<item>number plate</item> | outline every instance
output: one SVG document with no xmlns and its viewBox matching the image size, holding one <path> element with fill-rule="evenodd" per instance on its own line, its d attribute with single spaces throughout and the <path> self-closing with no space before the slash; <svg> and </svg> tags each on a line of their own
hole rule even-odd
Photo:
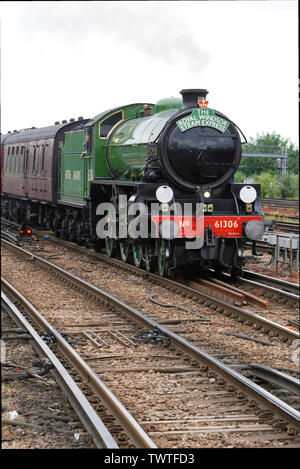
<svg viewBox="0 0 300 469">
<path fill-rule="evenodd" d="M 157 216 L 153 216 L 152 219 L 156 225 L 157 229 L 157 236 L 158 234 L 158 227 L 160 222 L 171 219 L 177 223 L 179 227 L 177 238 L 194 237 L 201 236 L 209 224 L 215 236 L 218 237 L 224 236 L 228 238 L 238 238 L 242 237 L 242 229 L 243 223 L 252 220 L 257 220 L 262 221 L 263 217 L 261 216 L 229 216 L 225 217 L 217 216 L 205 216 L 203 221 L 199 216 L 199 222 L 197 227 L 195 216 L 177 217 Z"/>
</svg>

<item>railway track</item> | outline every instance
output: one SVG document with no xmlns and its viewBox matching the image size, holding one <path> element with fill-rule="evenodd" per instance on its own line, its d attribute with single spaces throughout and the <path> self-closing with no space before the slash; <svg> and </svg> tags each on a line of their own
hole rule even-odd
<svg viewBox="0 0 300 469">
<path fill-rule="evenodd" d="M 275 218 L 276 222 L 276 227 L 280 232 L 295 233 L 295 234 L 299 233 L 299 200 L 292 200 L 270 199 L 262 199 L 262 204 L 264 211 L 265 215 L 265 219 Z"/>
<path fill-rule="evenodd" d="M 290 364 L 285 361 L 291 353 L 289 346 L 281 346 L 279 340 L 271 340 L 263 334 L 252 334 L 247 327 L 243 324 L 242 329 L 243 334 L 240 333 L 241 326 L 235 326 L 236 322 L 228 319 L 224 320 L 221 315 L 213 316 L 212 320 L 205 318 L 196 312 L 180 307 L 184 312 L 184 317 L 174 316 L 170 315 L 166 316 L 160 314 L 159 311 L 151 311 L 151 317 L 155 319 L 161 325 L 169 325 L 170 328 L 177 328 L 177 332 L 184 335 L 188 340 L 229 365 L 235 367 L 242 363 L 242 371 L 247 377 L 248 362 L 259 360 L 260 364 L 262 359 L 258 354 L 243 354 L 245 347 L 242 343 L 246 341 L 251 344 L 251 342 L 258 343 L 261 348 L 276 347 L 276 354 L 283 350 L 287 351 L 283 354 L 286 357 L 284 361 L 277 362 L 277 366 L 286 366 Z M 161 310 L 166 309 L 166 305 L 154 299 L 152 294 L 152 300 L 155 304 L 162 305 Z M 295 396 L 286 396 L 286 399 L 290 399 L 291 406 L 295 404 Z M 265 354 L 264 363 L 271 363 L 266 349 Z M 240 344 L 232 343 L 232 338 L 237 337 Z M 171 305 L 167 305 L 177 308 L 175 304 Z"/>
<path fill-rule="evenodd" d="M 285 340 L 292 341 L 298 338 L 298 334 L 279 324 L 274 323 L 273 318 L 267 315 L 264 309 L 267 305 L 263 299 L 255 298 L 254 295 L 248 294 L 246 299 L 247 309 L 242 306 L 245 300 L 245 292 L 240 292 L 242 298 L 237 295 L 233 294 L 232 285 L 227 286 L 223 291 L 219 289 L 211 282 L 210 285 L 200 285 L 196 282 L 187 282 L 183 275 L 176 277 L 177 281 L 160 277 L 160 276 L 146 272 L 131 265 L 123 262 L 117 259 L 112 259 L 103 254 L 88 250 L 75 244 L 55 237 L 49 236 L 49 241 L 61 246 L 65 246 L 72 251 L 83 254 L 89 258 L 123 270 L 146 279 L 150 284 L 163 286 L 166 289 L 176 292 L 180 292 L 182 296 L 189 296 L 205 304 L 210 304 L 214 309 L 219 309 L 233 317 L 240 317 L 242 321 L 246 321 L 249 325 L 251 324 L 257 329 L 268 330 L 273 334 L 281 337 Z M 248 306 L 253 303 L 260 306 L 258 314 L 248 311 Z M 293 297 L 291 294 L 289 299 L 292 303 L 292 310 L 300 298 L 295 293 Z M 84 275 L 84 270 L 88 272 L 89 268 L 84 265 L 82 275 Z M 54 262 L 60 263 L 59 257 Z M 277 292 L 280 296 L 281 291 L 277 288 Z M 60 251 L 57 256 L 61 256 Z M 281 294 L 285 294 L 283 289 Z M 43 255 L 43 249 L 40 254 Z"/>
<path fill-rule="evenodd" d="M 272 314 L 265 318 L 266 312 L 259 311 L 257 315 L 240 306 L 245 299 L 243 295 L 242 303 L 236 303 L 236 297 L 232 291 L 232 285 L 225 287 L 225 292 L 216 291 L 216 286 L 211 283 L 209 287 L 201 285 L 195 282 L 188 282 L 181 276 L 179 281 L 175 282 L 171 280 L 162 278 L 154 274 L 146 273 L 132 265 L 123 263 L 117 259 L 111 259 L 104 255 L 84 248 L 77 245 L 61 239 L 49 236 L 49 240 L 53 241 L 57 245 L 65 246 L 69 249 L 79 253 L 83 253 L 90 258 L 99 261 L 104 261 L 107 265 L 117 266 L 123 270 L 148 279 L 149 282 L 162 285 L 166 288 L 179 292 L 184 296 L 188 295 L 193 297 L 199 301 L 210 304 L 215 308 L 219 308 L 226 313 L 234 317 L 239 316 L 249 324 L 253 324 L 255 328 L 260 328 L 265 331 L 268 330 L 276 335 L 282 336 L 284 340 L 294 341 L 297 337 L 296 333 L 285 327 L 277 327 L 273 320 Z M 294 293 L 294 297 L 291 293 L 289 300 L 295 300 L 292 306 L 297 303 L 299 297 Z M 266 307 L 266 302 L 257 298 L 254 302 Z M 247 295 L 247 304 L 251 304 L 253 295 Z M 276 290 L 279 295 L 287 295 L 284 290 L 280 291 L 277 286 Z M 294 315 L 297 320 L 297 312 L 294 310 Z M 260 283 L 260 287 L 270 289 L 268 286 L 264 287 Z M 89 271 L 89 269 L 83 266 L 84 271 Z M 291 325 L 281 321 L 282 325 Z M 44 256 L 42 248 L 40 254 Z M 59 252 L 57 257 L 61 256 L 61 252 Z M 241 280 L 245 285 L 245 279 Z M 36 232 L 40 237 L 41 233 Z M 251 280 L 247 282 L 251 285 Z M 255 289 L 257 284 L 253 285 Z M 60 263 L 60 259 L 56 262 Z"/>
<path fill-rule="evenodd" d="M 283 232 L 299 234 L 299 219 L 297 223 L 283 222 L 277 221 L 277 225 L 276 225 L 279 231 L 283 231 Z"/>
<path fill-rule="evenodd" d="M 249 270 L 243 270 L 243 277 L 240 281 L 250 284 L 250 283 L 255 285 L 266 289 L 273 292 L 279 293 L 283 295 L 295 299 L 297 302 L 299 299 L 299 285 L 289 282 L 275 278 L 266 276 L 255 272 L 247 271 Z"/>
<path fill-rule="evenodd" d="M 184 296 L 190 296 L 201 302 L 210 304 L 213 308 L 217 308 L 234 317 L 240 316 L 242 321 L 252 325 L 257 329 L 267 330 L 276 336 L 280 336 L 285 340 L 292 341 L 298 338 L 297 333 L 288 328 L 290 325 L 287 319 L 293 319 L 298 320 L 297 309 L 299 298 L 299 286 L 283 282 L 277 281 L 275 286 L 275 280 L 265 278 L 265 282 L 257 280 L 264 278 L 248 271 L 245 271 L 245 278 L 240 279 L 241 283 L 251 289 L 258 287 L 270 294 L 275 293 L 280 296 L 287 296 L 289 300 L 287 304 L 291 306 L 288 316 L 295 316 L 292 318 L 282 318 L 278 314 L 278 319 L 281 325 L 274 323 L 273 313 L 269 314 L 261 310 L 268 307 L 267 302 L 250 293 L 245 291 L 233 292 L 234 287 L 229 280 L 229 276 L 224 275 L 223 278 L 227 284 L 223 283 L 221 287 L 216 285 L 217 279 L 212 279 L 204 285 L 206 281 L 196 277 L 195 281 L 185 278 L 185 274 L 177 273 L 173 276 L 176 281 L 168 279 L 162 278 L 154 274 L 148 273 L 131 265 L 118 260 L 109 258 L 105 255 L 84 248 L 59 238 L 48 236 L 50 242 L 54 242 L 57 245 L 64 246 L 69 250 L 79 253 L 82 253 L 94 260 L 103 262 L 107 265 L 116 266 L 126 272 L 131 272 L 135 275 L 144 277 L 151 283 L 164 286 L 164 288 L 179 292 Z M 56 263 L 60 264 L 60 259 L 62 251 L 60 251 L 56 257 Z M 249 312 L 249 305 L 259 306 L 261 311 L 254 308 Z M 83 270 L 82 275 L 90 269 L 83 265 Z M 47 258 L 43 249 L 40 249 L 41 255 Z M 292 291 L 286 291 L 288 285 Z M 247 309 L 241 306 L 247 303 Z M 41 238 L 41 233 L 34 231 Z M 49 258 L 54 257 L 50 255 Z"/>
<path fill-rule="evenodd" d="M 278 199 L 273 198 L 269 198 L 265 199 L 262 199 L 262 205 L 270 205 L 274 207 L 293 208 L 299 208 L 299 200 Z"/>
<path fill-rule="evenodd" d="M 9 246 L 27 259 L 36 259 L 30 261 L 30 265 L 45 265 L 48 269 L 55 270 L 60 279 L 60 284 L 64 281 L 68 282 L 68 291 L 71 298 L 79 288 L 82 289 L 86 310 L 90 307 L 88 298 L 92 297 L 105 304 L 101 306 L 101 316 L 95 311 L 88 324 L 87 317 L 77 319 L 73 314 L 71 324 L 66 324 L 66 315 L 62 316 L 59 311 L 51 312 L 56 328 L 69 336 L 86 338 L 85 346 L 76 345 L 76 350 L 93 367 L 95 383 L 95 373 L 121 393 L 133 415 L 147 432 L 148 436 L 160 447 L 194 445 L 202 446 L 235 444 L 243 446 L 246 442 L 257 445 L 273 445 L 275 441 L 285 444 L 298 443 L 297 437 L 293 436 L 299 424 L 299 413 L 243 376 L 162 325 L 146 317 L 133 308 L 55 266 L 19 248 Z M 156 345 L 138 342 L 145 339 L 145 328 L 147 340 L 155 330 L 159 332 L 162 343 Z M 132 344 L 132 335 L 138 339 L 137 345 Z M 123 336 L 118 334 L 112 324 L 116 326 Z M 119 389 L 120 383 L 125 387 L 125 391 Z M 81 323 L 86 322 L 83 331 Z M 106 323 L 110 323 L 108 332 Z M 224 435 L 230 435 L 228 441 Z"/>
<path fill-rule="evenodd" d="M 3 315 L 5 312 L 22 331 L 30 337 L 41 359 L 47 362 L 47 367 L 52 368 L 51 373 L 63 392 L 67 397 L 80 421 L 90 436 L 96 448 L 118 448 L 116 443 L 95 411 L 64 366 L 58 359 L 35 329 L 11 300 L 2 292 L 1 297 L 2 323 L 2 333 L 3 331 Z M 44 431 L 43 427 L 25 422 L 21 421 L 5 421 L 4 423 L 8 425 L 14 424 L 37 429 Z M 42 324 L 43 318 L 36 312 L 36 321 Z M 2 286 L 10 292 L 13 290 L 4 282 Z M 2 340 L 7 341 L 6 337 L 2 335 Z M 18 375 L 14 379 L 19 380 Z M 49 415 L 45 416 L 49 419 Z M 62 422 L 65 419 L 61 418 Z"/>
<path fill-rule="evenodd" d="M 252 276 L 252 280 L 240 279 L 243 285 L 244 290 L 238 293 L 232 292 L 235 287 L 230 284 L 229 276 L 224 275 L 223 278 L 227 284 L 223 283 L 221 288 L 214 284 L 217 282 L 216 278 L 204 285 L 205 281 L 201 279 L 196 279 L 196 282 L 189 282 L 189 286 L 187 286 L 187 279 L 181 277 L 177 282 L 159 277 L 155 275 L 145 273 L 144 271 L 133 266 L 122 262 L 116 259 L 110 259 L 105 256 L 95 252 L 58 238 L 54 238 L 50 236 L 51 242 L 65 247 L 69 250 L 87 255 L 86 261 L 89 262 L 88 258 L 113 266 L 120 268 L 125 272 L 131 272 L 136 275 L 146 279 L 155 284 L 163 284 L 166 289 L 170 289 L 185 296 L 189 296 L 202 303 L 206 304 L 207 302 L 214 308 L 218 308 L 234 317 L 241 316 L 241 322 L 248 324 L 252 324 L 256 329 L 261 329 L 265 332 L 269 330 L 273 334 L 282 336 L 284 340 L 292 341 L 298 338 L 297 332 L 294 332 L 289 329 L 292 323 L 297 331 L 299 325 L 297 322 L 298 317 L 297 310 L 299 297 L 297 285 L 277 281 L 276 288 L 257 282 L 257 276 L 246 271 L 245 275 Z M 274 293 L 276 293 L 275 297 L 280 298 L 287 296 L 289 308 L 286 315 L 277 314 L 277 321 L 285 328 L 274 326 L 274 312 L 258 311 L 252 307 L 252 311 L 248 311 L 249 305 L 264 308 L 268 307 L 268 301 L 253 295 L 245 290 L 245 283 L 250 290 L 258 287 L 262 289 L 260 292 L 262 296 L 268 295 L 273 301 Z M 54 257 L 58 263 L 64 266 L 64 262 L 59 259 L 63 251 L 61 249 Z M 83 270 L 80 275 L 90 272 L 90 269 L 83 265 Z M 236 305 L 242 305 L 246 299 L 247 309 L 243 308 L 237 308 Z M 288 286 L 294 290 L 289 293 L 284 288 L 280 290 L 280 284 L 283 288 Z M 42 248 L 40 250 L 42 256 L 47 256 Z M 256 278 L 256 282 L 252 283 L 254 278 Z M 269 285 L 272 279 L 268 279 Z M 267 321 L 263 320 L 266 315 Z M 41 237 L 41 232 L 37 234 Z M 202 282 L 202 286 L 197 282 Z M 88 278 L 90 274 L 86 274 Z M 49 258 L 53 257 L 51 254 Z"/>
</svg>

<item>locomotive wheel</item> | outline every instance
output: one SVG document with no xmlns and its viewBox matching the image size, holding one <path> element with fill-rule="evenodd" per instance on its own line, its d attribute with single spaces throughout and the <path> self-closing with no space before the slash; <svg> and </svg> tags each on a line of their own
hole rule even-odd
<svg viewBox="0 0 300 469">
<path fill-rule="evenodd" d="M 158 250 L 157 248 L 158 254 L 158 271 L 159 275 L 163 277 L 168 275 L 169 264 L 170 260 L 170 243 L 167 241 L 163 239 L 159 239 L 158 242 Z"/>
<path fill-rule="evenodd" d="M 105 239 L 105 247 L 106 253 L 108 257 L 113 257 L 115 256 L 116 248 L 116 243 L 114 239 L 107 237 Z"/>
<path fill-rule="evenodd" d="M 140 267 L 142 262 L 143 256 L 142 246 L 141 243 L 137 242 L 132 245 L 133 257 L 134 263 L 136 267 Z"/>
<path fill-rule="evenodd" d="M 120 252 L 121 258 L 123 262 L 129 262 L 129 261 L 131 257 L 131 245 L 125 240 L 120 240 L 119 244 L 120 246 Z"/>
<path fill-rule="evenodd" d="M 149 245 L 145 245 L 143 248 L 143 258 L 145 265 L 146 271 L 148 272 L 152 272 L 152 273 L 156 272 L 157 268 L 157 257 L 153 255 L 152 251 L 152 247 Z"/>
</svg>

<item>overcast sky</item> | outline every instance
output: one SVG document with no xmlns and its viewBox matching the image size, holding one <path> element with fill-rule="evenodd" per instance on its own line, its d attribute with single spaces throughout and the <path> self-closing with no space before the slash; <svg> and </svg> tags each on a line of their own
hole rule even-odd
<svg viewBox="0 0 300 469">
<path fill-rule="evenodd" d="M 39 127 L 50 125 L 56 121 L 80 116 L 91 117 L 109 108 L 134 102 L 155 102 L 165 96 L 180 96 L 179 91 L 184 88 L 208 88 L 209 106 L 224 113 L 242 129 L 248 139 L 262 133 L 274 131 L 291 140 L 298 146 L 298 17 L 297 0 L 225 1 L 138 2 L 134 1 L 106 2 L 26 2 L 2 1 L 0 5 L 1 19 L 1 132 L 34 126 Z"/>
</svg>

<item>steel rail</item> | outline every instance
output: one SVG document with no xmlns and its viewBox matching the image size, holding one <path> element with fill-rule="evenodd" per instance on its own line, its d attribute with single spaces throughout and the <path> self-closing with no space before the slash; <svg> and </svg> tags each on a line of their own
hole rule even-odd
<svg viewBox="0 0 300 469">
<path fill-rule="evenodd" d="M 1 282 L 5 289 L 18 301 L 25 307 L 34 321 L 47 333 L 51 332 L 54 336 L 59 349 L 63 353 L 78 372 L 83 379 L 85 379 L 96 394 L 105 405 L 110 409 L 117 421 L 121 423 L 123 427 L 128 433 L 134 443 L 140 448 L 156 448 L 156 446 L 146 433 L 140 426 L 123 405 L 114 395 L 99 377 L 93 371 L 89 366 L 60 334 L 39 312 L 30 302 L 7 281 L 1 277 Z"/>
<path fill-rule="evenodd" d="M 2 229 L 1 230 L 1 238 L 7 239 L 9 241 L 16 243 L 18 242 L 18 239 L 12 234 L 7 231 L 6 231 Z"/>
<path fill-rule="evenodd" d="M 242 298 L 242 301 L 233 303 L 238 306 L 242 306 L 246 299 L 248 303 L 258 305 L 266 309 L 269 307 L 269 301 L 264 300 L 246 291 L 239 289 L 232 285 L 222 281 L 214 277 L 208 277 L 208 281 L 201 278 L 194 274 L 187 272 L 186 277 L 179 276 L 174 278 L 182 283 L 192 287 L 200 291 L 200 285 L 207 285 L 212 290 L 219 291 L 223 291 L 225 296 L 235 298 L 235 296 Z"/>
<path fill-rule="evenodd" d="M 255 305 L 257 305 L 266 309 L 269 307 L 269 301 L 264 300 L 250 293 L 235 287 L 235 286 L 230 285 L 215 278 L 211 278 L 211 281 L 220 285 L 226 286 L 226 288 L 231 288 L 233 291 L 240 292 L 244 295 L 248 303 Z"/>
<path fill-rule="evenodd" d="M 123 262 L 118 259 L 106 257 L 106 255 L 80 246 L 75 243 L 50 235 L 48 235 L 50 240 L 59 244 L 68 246 L 75 250 L 89 255 L 97 259 L 100 259 L 107 263 L 114 264 L 123 268 L 141 275 L 147 276 L 153 279 L 159 279 L 163 281 L 166 279 L 149 272 L 149 273 L 140 268 Z M 299 299 L 299 285 L 288 282 L 282 280 L 269 277 L 253 272 L 247 270 L 243 270 L 243 277 L 240 277 L 241 280 L 253 280 L 258 279 L 265 283 L 262 284 L 263 287 L 273 287 L 275 285 L 281 288 L 280 292 L 276 289 L 277 292 L 284 294 L 288 294 L 291 298 Z M 0 219 L 16 227 L 21 227 L 17 223 L 4 219 Z M 40 231 L 33 229 L 32 231 L 36 234 L 41 237 L 43 236 Z M 243 292 L 243 294 L 247 294 L 247 292 Z M 227 276 L 224 272 L 225 277 Z"/>
<path fill-rule="evenodd" d="M 254 375 L 264 380 L 269 381 L 283 387 L 296 394 L 300 397 L 300 380 L 280 371 L 279 371 L 268 366 L 263 365 L 254 363 L 250 363 L 249 366 L 250 370 L 252 371 Z"/>
<path fill-rule="evenodd" d="M 274 198 L 262 198 L 261 201 L 263 205 L 267 205 L 272 204 L 275 206 L 280 207 L 295 207 L 295 208 L 299 207 L 299 200 L 278 199 Z"/>
<path fill-rule="evenodd" d="M 245 303 L 245 296 L 243 292 L 232 289 L 223 283 L 223 285 L 218 285 L 211 280 L 203 279 L 197 276 L 194 276 L 188 272 L 184 274 L 180 272 L 173 275 L 172 280 L 176 281 L 182 284 L 195 289 L 200 292 L 208 294 L 213 293 L 215 298 L 219 298 L 223 300 L 232 300 L 234 305 L 241 306 Z"/>
<path fill-rule="evenodd" d="M 287 404 L 254 383 L 222 362 L 190 343 L 186 340 L 158 323 L 148 318 L 135 309 L 102 290 L 94 286 L 57 266 L 34 255 L 37 261 L 53 270 L 74 285 L 78 286 L 97 298 L 99 298 L 113 306 L 118 311 L 125 314 L 144 327 L 154 329 L 158 329 L 165 334 L 169 339 L 171 344 L 196 360 L 203 366 L 204 364 L 223 376 L 228 381 L 236 387 L 242 390 L 249 398 L 259 402 L 265 408 L 269 409 L 276 415 L 287 420 L 297 427 L 298 430 L 300 419 L 300 413 Z M 10 245 L 13 249 L 18 250 L 26 255 L 31 257 L 32 253 L 26 251 L 21 248 L 14 245 Z M 91 369 L 93 379 L 100 380 Z M 63 341 L 65 346 L 69 346 L 66 341 Z"/>
<path fill-rule="evenodd" d="M 204 293 L 175 281 L 161 277 L 153 273 L 147 272 L 144 270 L 135 266 L 128 264 L 114 258 L 110 258 L 103 254 L 81 247 L 74 243 L 49 235 L 50 240 L 58 244 L 65 245 L 75 250 L 86 254 L 99 260 L 99 259 L 109 264 L 120 266 L 124 269 L 149 278 L 155 281 L 161 281 L 159 282 L 172 286 L 172 281 L 177 289 L 180 285 L 185 292 L 195 295 L 201 296 L 205 299 L 216 300 L 216 299 Z M 293 291 L 297 290 L 298 285 L 276 279 L 274 279 L 280 287 L 281 284 L 283 289 L 290 287 L 294 289 Z M 291 294 L 287 291 L 275 289 L 277 293 L 281 293 L 294 299 L 299 299 L 299 295 L 297 296 L 293 293 Z M 272 282 L 271 278 L 245 270 L 246 274 L 258 276 L 262 279 L 264 277 Z M 261 287 L 268 289 L 270 288 L 267 284 L 263 284 Z M 246 292 L 242 292 L 250 299 L 251 295 Z M 37 235 L 42 236 L 38 231 L 34 230 Z M 246 278 L 240 277 L 241 280 L 249 280 Z M 228 273 L 224 275 L 229 277 Z M 286 333 L 290 333 L 288 329 Z M 261 303 L 263 303 L 263 299 Z"/>
<path fill-rule="evenodd" d="M 245 309 L 226 302 L 210 296 L 195 289 L 165 278 L 162 278 L 163 284 L 179 290 L 181 290 L 187 293 L 187 295 L 192 295 L 200 297 L 207 301 L 232 313 L 242 317 L 243 319 L 252 321 L 256 323 L 263 328 L 267 329 L 274 333 L 279 335 L 289 340 L 299 339 L 300 335 L 298 333 L 287 328 L 268 319 L 251 312 Z M 156 276 L 155 274 L 149 274 L 149 278 L 151 278 L 156 281 L 160 281 L 161 277 Z"/>
<path fill-rule="evenodd" d="M 196 288 L 189 287 L 173 280 L 158 276 L 157 274 L 151 273 L 132 265 L 123 262 L 117 259 L 108 257 L 104 254 L 89 250 L 69 241 L 64 240 L 49 235 L 50 240 L 59 244 L 68 246 L 77 251 L 81 252 L 112 265 L 120 266 L 126 270 L 133 272 L 137 274 L 148 278 L 154 281 L 158 281 L 167 286 L 178 288 L 182 288 L 182 290 L 188 294 L 191 294 L 195 296 L 201 297 L 205 300 L 216 301 L 218 305 L 221 305 L 220 301 L 215 298 L 210 296 L 205 293 L 195 289 Z M 292 294 L 283 290 L 276 289 L 276 293 L 281 293 L 294 299 L 299 299 L 299 295 Z M 282 288 L 286 288 L 291 285 L 294 290 L 299 286 L 288 282 L 280 281 L 278 278 L 278 285 L 282 284 Z M 249 300 L 251 295 L 246 292 L 242 292 Z M 268 285 L 264 284 L 260 286 L 268 289 Z M 246 270 L 247 275 L 252 275 L 253 273 Z M 247 280 L 246 278 L 240 277 L 241 280 Z M 266 322 L 265 324 L 260 324 L 263 326 L 267 326 Z M 289 335 L 289 329 L 285 330 Z M 264 320 L 264 318 L 260 318 L 259 321 Z M 257 274 L 262 278 L 264 276 Z M 263 304 L 264 300 L 259 303 Z M 230 284 L 227 288 L 231 288 Z"/>
<path fill-rule="evenodd" d="M 299 223 L 282 222 L 278 221 L 277 222 L 276 228 L 282 230 L 287 233 L 291 233 L 295 234 L 299 233 Z"/>
<path fill-rule="evenodd" d="M 279 279 L 267 276 L 253 271 L 243 270 L 243 276 L 237 277 L 241 282 L 253 285 L 263 289 L 275 292 L 283 296 L 285 296 L 294 300 L 299 301 L 299 296 L 300 286 L 297 284 L 289 282 Z M 218 274 L 219 277 L 225 280 L 230 278 L 230 274 L 223 272 Z M 248 294 L 245 292 L 246 296 Z"/>
<path fill-rule="evenodd" d="M 241 371 L 248 371 L 253 376 L 258 377 L 270 383 L 275 384 L 296 394 L 300 397 L 300 380 L 278 369 L 275 369 L 266 365 L 263 365 L 255 363 L 248 364 L 231 364 L 230 366 L 234 369 Z"/>
<path fill-rule="evenodd" d="M 112 436 L 93 408 L 75 382 L 62 364 L 44 341 L 14 304 L 10 300 L 2 291 L 1 294 L 1 306 L 19 326 L 23 328 L 32 338 L 40 351 L 52 364 L 55 370 L 55 377 L 60 387 L 67 396 L 70 403 L 86 429 L 91 436 L 97 448 L 118 448 L 117 444 Z M 12 291 L 8 283 L 4 281 L 3 283 L 8 290 Z"/>
<path fill-rule="evenodd" d="M 296 300 L 299 300 L 299 294 L 300 288 L 298 284 L 293 283 L 282 280 L 253 272 L 247 270 L 243 270 L 243 276 L 239 279 L 248 281 L 257 285 L 259 284 L 263 287 L 276 291 Z"/>
<path fill-rule="evenodd" d="M 154 282 L 158 282 L 165 287 L 180 291 L 187 295 L 193 296 L 235 315 L 240 316 L 244 319 L 254 322 L 261 327 L 281 336 L 286 340 L 292 341 L 300 337 L 298 333 L 288 328 L 278 324 L 268 319 L 253 313 L 245 309 L 213 296 L 192 287 L 145 271 L 132 265 L 123 262 L 117 259 L 107 257 L 106 255 L 92 251 L 86 249 L 68 241 L 50 236 L 51 240 L 59 244 L 68 246 L 76 251 L 78 251 L 102 261 L 115 266 L 121 267 L 130 272 L 134 272 L 138 275 L 143 276 Z M 35 255 L 33 256 L 46 264 L 47 261 Z M 4 240 L 2 241 L 13 247 L 14 245 Z"/>
</svg>

